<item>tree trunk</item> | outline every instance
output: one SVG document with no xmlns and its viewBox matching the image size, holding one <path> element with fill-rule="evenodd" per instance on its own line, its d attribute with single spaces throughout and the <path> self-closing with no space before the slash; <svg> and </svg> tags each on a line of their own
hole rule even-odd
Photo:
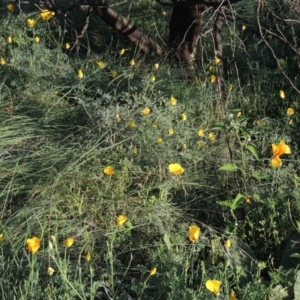
<svg viewBox="0 0 300 300">
<path fill-rule="evenodd" d="M 197 41 L 199 37 L 201 28 L 202 15 L 201 15 L 205 8 L 203 4 L 187 5 L 182 4 L 174 6 L 171 17 L 169 27 L 169 45 L 171 48 L 172 54 L 176 56 L 179 61 L 184 63 L 188 65 L 188 66 L 192 66 L 195 59 L 197 50 L 196 47 Z"/>
<path fill-rule="evenodd" d="M 148 37 L 142 32 L 132 23 L 126 18 L 111 8 L 109 7 L 108 3 L 104 0 L 87 0 L 88 5 L 94 6 L 95 12 L 110 26 L 125 36 L 142 51 L 151 55 L 162 55 L 164 52 L 162 48 L 154 41 Z"/>
</svg>

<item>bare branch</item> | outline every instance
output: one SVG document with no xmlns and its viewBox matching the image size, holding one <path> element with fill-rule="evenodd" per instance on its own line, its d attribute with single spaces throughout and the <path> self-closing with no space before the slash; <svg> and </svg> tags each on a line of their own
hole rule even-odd
<svg viewBox="0 0 300 300">
<path fill-rule="evenodd" d="M 261 37 L 265 44 L 270 50 L 273 56 L 277 63 L 277 65 L 280 70 L 284 76 L 289 82 L 294 89 L 299 93 L 300 93 L 300 90 L 298 89 L 290 78 L 283 69 L 279 60 L 279 59 L 275 53 L 274 49 L 272 47 L 268 42 L 265 37 L 261 25 L 259 16 L 261 8 L 261 0 L 258 1 L 257 14 L 257 21 Z"/>
<path fill-rule="evenodd" d="M 80 31 L 80 35 L 77 36 L 77 38 L 82 38 L 87 30 L 88 28 L 90 15 L 93 9 L 94 8 L 90 7 L 89 8 L 86 14 L 85 23 L 82 28 L 81 33 Z"/>
</svg>

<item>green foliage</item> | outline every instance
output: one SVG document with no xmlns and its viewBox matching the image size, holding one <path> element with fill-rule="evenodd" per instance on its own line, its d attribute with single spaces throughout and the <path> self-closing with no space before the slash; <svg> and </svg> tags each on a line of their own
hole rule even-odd
<svg viewBox="0 0 300 300">
<path fill-rule="evenodd" d="M 109 29 L 99 38 L 99 28 L 106 28 L 93 16 L 88 33 L 76 43 L 72 20 L 85 21 L 81 11 L 71 12 L 68 18 L 58 15 L 47 21 L 40 19 L 36 7 L 25 6 L 23 13 L 8 13 L 5 5 L 2 9 L 0 35 L 0 171 L 0 269 L 2 276 L 0 289 L 4 299 L 216 299 L 216 295 L 205 287 L 208 279 L 221 281 L 220 299 L 228 299 L 231 292 L 235 291 L 237 299 L 291 299 L 299 297 L 299 233 L 300 211 L 298 146 L 299 142 L 298 96 L 276 65 L 276 61 L 259 36 L 257 27 L 249 22 L 244 31 L 240 22 L 228 23 L 224 33 L 224 86 L 232 88 L 223 92 L 225 100 L 221 111 L 217 108 L 218 97 L 210 77 L 217 72 L 210 38 L 203 36 L 200 41 L 203 51 L 199 70 L 186 70 L 170 65 L 166 57 L 153 60 L 145 56 Z M 161 7 L 151 2 L 139 2 L 119 9 L 154 38 L 161 38 L 153 28 L 162 28 L 161 34 L 166 34 L 169 9 L 161 18 Z M 290 77 L 296 69 L 291 62 L 291 49 L 274 38 L 270 42 L 280 60 L 280 65 Z M 282 139 L 291 147 L 291 155 L 281 155 L 283 165 L 279 168 L 271 168 L 272 144 L 278 145 Z M 237 6 L 238 15 L 252 19 L 257 3 Z M 26 240 L 35 236 L 41 239 L 39 250 L 33 255 L 26 247 Z M 200 238 L 193 243 L 189 238 L 189 228 L 192 224 L 201 227 Z M 184 169 L 184 174 L 174 175 L 167 170 L 170 163 L 179 163 Z M 273 1 L 265 8 L 277 13 L 288 5 Z M 34 18 L 37 23 L 31 29 L 27 24 L 27 18 Z M 212 23 L 209 12 L 205 16 L 204 28 Z M 270 17 L 262 12 L 261 22 L 266 26 Z M 64 245 L 65 238 L 75 239 L 71 248 Z M 119 215 L 128 218 L 123 224 L 117 224 Z M 287 93 L 283 100 L 279 95 L 281 88 Z M 287 115 L 288 107 L 294 108 L 295 114 Z M 291 30 L 285 28 L 287 38 L 292 38 Z M 57 1 L 62 8 L 67 6 L 65 1 Z M 149 271 L 155 267 L 158 271 L 152 276 Z M 104 171 L 110 165 L 113 175 Z M 292 83 L 298 87 L 297 77 Z"/>
</svg>

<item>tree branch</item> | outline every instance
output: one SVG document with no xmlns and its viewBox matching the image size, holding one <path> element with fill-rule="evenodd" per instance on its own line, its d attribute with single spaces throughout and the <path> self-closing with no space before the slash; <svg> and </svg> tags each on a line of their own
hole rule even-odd
<svg viewBox="0 0 300 300">
<path fill-rule="evenodd" d="M 219 105 L 222 112 L 224 115 L 223 96 L 222 90 L 223 74 L 222 60 L 223 52 L 223 47 L 221 35 L 221 30 L 225 20 L 225 16 L 222 7 L 217 13 L 216 21 L 215 22 L 213 28 L 213 36 L 214 40 L 215 56 L 216 58 L 220 59 L 220 62 L 216 62 L 217 76 L 217 83 L 216 90 L 219 96 Z"/>
<path fill-rule="evenodd" d="M 101 1 L 93 0 L 87 0 L 88 4 L 94 7 L 94 10 L 103 20 L 106 23 L 111 27 L 122 34 L 126 37 L 142 51 L 151 55 L 163 55 L 164 51 L 156 42 L 151 39 L 141 31 L 132 23 L 126 18 L 111 8 L 109 6 L 105 0 L 99 0 Z"/>
<path fill-rule="evenodd" d="M 280 70 L 284 76 L 289 82 L 294 89 L 295 90 L 300 94 L 300 91 L 295 85 L 291 79 L 286 73 L 282 67 L 278 57 L 277 56 L 274 50 L 267 40 L 266 39 L 261 25 L 259 16 L 260 14 L 261 7 L 262 5 L 260 0 L 258 1 L 257 12 L 257 22 L 259 29 L 260 34 L 262 39 L 265 44 L 269 49 L 271 52 L 273 57 L 276 61 L 277 62 L 277 66 Z"/>
<path fill-rule="evenodd" d="M 164 6 L 182 6 L 182 5 L 186 6 L 190 6 L 199 4 L 203 4 L 209 7 L 217 8 L 221 6 L 225 6 L 237 3 L 243 0 L 230 0 L 216 1 L 198 0 L 172 0 L 172 3 L 170 3 L 164 2 L 160 0 L 157 0 L 155 1 Z"/>
</svg>

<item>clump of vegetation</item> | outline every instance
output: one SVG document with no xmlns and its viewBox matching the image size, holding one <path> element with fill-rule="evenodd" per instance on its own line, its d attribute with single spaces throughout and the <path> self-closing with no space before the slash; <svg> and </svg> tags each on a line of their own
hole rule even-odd
<svg viewBox="0 0 300 300">
<path fill-rule="evenodd" d="M 264 7 L 260 2 L 236 5 L 236 18 L 232 21 L 228 12 L 223 37 L 224 57 L 214 56 L 213 41 L 205 30 L 213 21 L 214 12 L 208 10 L 205 15 L 198 49 L 201 55 L 194 70 L 171 62 L 165 53 L 153 58 L 144 54 L 112 31 L 96 31 L 104 26 L 91 16 L 89 28 L 81 39 L 73 39 L 76 25 L 70 21 L 81 13 L 73 10 L 69 19 L 49 9 L 21 4 L 22 12 L 15 3 L 2 4 L 0 35 L 0 168 L 0 214 L 0 268 L 2 275 L 0 286 L 3 299 L 159 299 L 296 299 L 300 297 L 299 249 L 300 211 L 298 146 L 299 142 L 299 118 L 298 109 L 299 69 L 294 64 L 300 60 L 293 37 L 299 30 L 299 23 L 292 23 L 290 29 L 284 28 L 284 21 L 270 17 L 281 13 L 292 14 L 290 20 L 297 12 L 294 2 L 280 3 L 274 0 Z M 167 31 L 166 24 L 172 9 L 162 9 L 158 4 L 142 1 L 129 7 L 120 5 L 120 11 L 127 9 L 132 20 L 154 39 L 163 38 Z M 275 21 L 279 35 L 265 26 Z M 161 31 L 154 35 L 152 28 L 162 23 Z M 141 20 L 141 8 L 146 17 Z M 277 36 L 286 38 L 284 44 Z"/>
</svg>

